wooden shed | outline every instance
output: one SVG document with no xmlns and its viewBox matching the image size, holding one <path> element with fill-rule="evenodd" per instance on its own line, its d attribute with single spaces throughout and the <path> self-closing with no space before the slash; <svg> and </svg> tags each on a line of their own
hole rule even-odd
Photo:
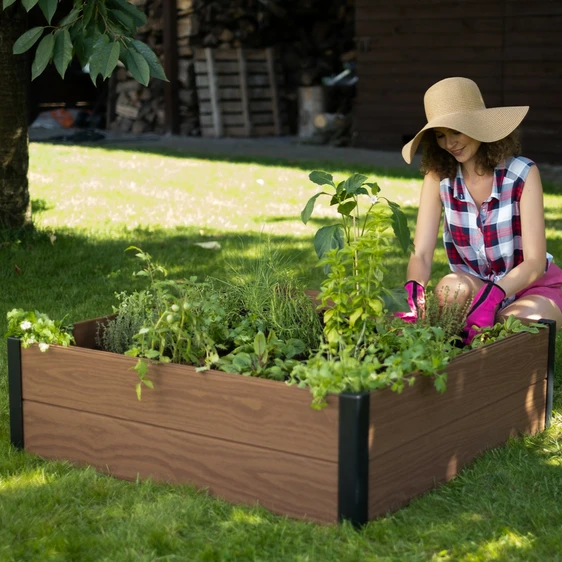
<svg viewBox="0 0 562 562">
<path fill-rule="evenodd" d="M 357 70 L 359 78 L 354 114 L 356 146 L 373 149 L 392 150 L 400 149 L 426 122 L 423 107 L 423 94 L 430 85 L 445 77 L 464 76 L 475 80 L 480 87 L 487 106 L 530 105 L 531 109 L 521 127 L 524 155 L 543 162 L 562 163 L 562 44 L 562 2 L 555 0 L 385 0 L 355 0 L 356 9 Z"/>
</svg>

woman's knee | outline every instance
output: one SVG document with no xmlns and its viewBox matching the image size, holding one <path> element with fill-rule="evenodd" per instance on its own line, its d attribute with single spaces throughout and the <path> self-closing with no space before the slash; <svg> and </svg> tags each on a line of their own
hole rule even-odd
<svg viewBox="0 0 562 562">
<path fill-rule="evenodd" d="M 521 320 L 533 322 L 542 319 L 554 320 L 558 329 L 562 328 L 562 312 L 553 300 L 537 295 L 530 295 L 516 300 L 498 313 L 498 319 L 501 321 L 512 315 Z"/>
<path fill-rule="evenodd" d="M 458 302 L 461 306 L 470 301 L 483 284 L 483 281 L 467 274 L 455 272 L 447 275 L 439 281 L 435 289 L 435 293 L 439 300 L 441 305 L 451 302 Z"/>
</svg>

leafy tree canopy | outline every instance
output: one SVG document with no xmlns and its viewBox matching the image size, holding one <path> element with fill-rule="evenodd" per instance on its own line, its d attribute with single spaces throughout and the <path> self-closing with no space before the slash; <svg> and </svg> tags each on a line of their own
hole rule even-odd
<svg viewBox="0 0 562 562">
<path fill-rule="evenodd" d="M 150 47 L 135 38 L 138 28 L 146 24 L 146 15 L 127 0 L 74 0 L 71 10 L 65 14 L 57 13 L 60 7 L 59 0 L 1 0 L 4 10 L 19 1 L 28 12 L 38 5 L 46 21 L 46 25 L 33 27 L 21 35 L 13 44 L 13 53 L 17 55 L 26 52 L 37 45 L 31 71 L 33 80 L 43 72 L 49 63 L 53 63 L 63 79 L 72 57 L 76 56 L 84 70 L 88 72 L 95 85 L 98 75 L 104 80 L 109 77 L 120 61 L 130 72 L 137 81 L 146 86 L 151 77 L 167 80 L 160 61 Z"/>
</svg>

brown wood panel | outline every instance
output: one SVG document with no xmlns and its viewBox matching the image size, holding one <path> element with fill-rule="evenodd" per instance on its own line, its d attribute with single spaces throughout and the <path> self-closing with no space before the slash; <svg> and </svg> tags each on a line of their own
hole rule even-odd
<svg viewBox="0 0 562 562">
<path fill-rule="evenodd" d="M 179 431 L 32 402 L 26 401 L 24 407 L 26 450 L 50 459 L 63 459 L 82 464 L 87 464 L 120 478 L 130 480 L 152 478 L 156 481 L 195 485 L 209 489 L 210 493 L 233 503 L 259 504 L 275 512 L 326 523 L 335 523 L 337 518 L 337 467 L 335 463 L 294 455 L 259 447 L 254 447 Z"/>
<path fill-rule="evenodd" d="M 215 70 L 219 76 L 232 74 L 237 75 L 239 72 L 239 66 L 238 61 L 223 61 L 215 59 Z M 267 75 L 267 62 L 246 61 L 246 69 L 248 73 L 263 74 Z M 195 64 L 195 71 L 197 75 L 206 75 L 208 71 L 208 66 L 206 62 L 196 61 Z M 217 51 L 213 50 L 213 55 Z"/>
<path fill-rule="evenodd" d="M 407 18 L 401 18 L 394 21 L 382 20 L 377 18 L 371 19 L 359 17 L 356 22 L 356 34 L 362 36 L 385 37 L 392 36 L 405 38 L 409 36 L 422 36 L 428 40 L 431 36 L 436 36 L 441 39 L 441 46 L 445 40 L 452 41 L 464 34 L 478 35 L 493 34 L 497 36 L 498 26 L 501 22 L 501 18 L 436 17 L 432 19 L 426 19 L 422 26 L 417 19 Z M 487 37 L 482 40 L 488 41 Z"/>
<path fill-rule="evenodd" d="M 547 374 L 549 330 L 543 329 L 537 334 L 518 334 L 482 349 L 467 352 L 456 358 L 445 368 L 448 378 L 446 392 L 440 396 L 434 388 L 432 381 L 420 376 L 412 387 L 406 388 L 402 394 L 398 395 L 389 391 L 372 393 L 370 401 L 371 423 L 374 428 L 373 452 L 380 455 L 417 439 L 470 414 L 545 379 Z M 534 418 L 536 412 L 528 412 Z"/>
<path fill-rule="evenodd" d="M 356 33 L 362 36 L 368 36 L 371 51 L 376 51 L 379 49 L 408 50 L 414 48 L 432 49 L 443 54 L 438 58 L 443 58 L 448 50 L 445 46 L 447 41 L 455 43 L 454 53 L 458 55 L 462 49 L 473 48 L 501 48 L 503 41 L 502 35 L 497 33 L 483 32 L 473 32 L 467 31 L 453 35 L 448 40 L 444 38 L 442 33 L 426 33 L 410 34 L 388 33 L 374 33 L 368 30 L 368 27 L 364 21 L 363 30 Z M 501 20 L 498 20 L 498 24 L 501 24 Z"/>
<path fill-rule="evenodd" d="M 538 15 L 545 15 L 549 16 L 556 15 L 562 15 L 562 3 L 555 0 L 534 0 L 530 2 L 527 0 L 506 0 L 506 16 L 511 17 L 519 18 Z"/>
<path fill-rule="evenodd" d="M 360 54 L 360 60 L 371 63 L 390 62 L 426 62 L 432 60 L 437 66 L 442 61 L 457 61 L 460 65 L 466 61 L 472 62 L 475 60 L 485 60 L 489 62 L 502 60 L 502 50 L 497 48 L 476 46 L 469 49 L 457 49 L 433 48 L 420 45 L 420 49 L 385 49 L 384 44 L 372 50 Z"/>
<path fill-rule="evenodd" d="M 562 79 L 562 69 L 559 63 L 551 61 L 505 61 L 504 68 L 506 74 L 506 78 L 513 77 L 545 77 L 554 76 Z"/>
<path fill-rule="evenodd" d="M 395 79 L 402 79 L 409 78 L 415 83 L 417 88 L 426 91 L 424 87 L 419 85 L 422 81 L 429 85 L 445 77 L 461 75 L 472 79 L 478 82 L 484 79 L 495 79 L 496 83 L 502 71 L 502 61 L 467 61 L 461 64 L 454 60 L 446 61 L 441 61 L 438 67 L 431 61 L 420 62 L 414 66 L 407 62 L 380 62 L 375 65 L 364 60 L 362 55 L 358 55 L 357 71 L 363 80 L 365 76 L 370 77 L 376 77 L 385 82 L 389 82 Z"/>
<path fill-rule="evenodd" d="M 385 1 L 356 0 L 355 7 L 357 16 L 357 20 L 362 19 L 382 20 L 387 19 L 408 19 L 417 20 L 438 19 L 448 19 L 452 17 L 475 18 L 502 17 L 504 13 L 503 0 L 492 0 L 488 1 L 480 0 L 425 0 L 421 3 L 410 0 L 395 0 L 391 2 Z"/>
<path fill-rule="evenodd" d="M 308 391 L 279 382 L 214 371 L 198 373 L 191 367 L 180 365 L 152 365 L 148 374 L 155 386 L 154 390 L 144 389 L 141 402 L 136 399 L 135 386 L 138 379 L 132 368 L 137 361 L 133 358 L 106 352 L 73 347 L 68 349 L 52 345 L 47 353 L 41 353 L 36 346 L 22 351 L 23 391 L 24 399 L 161 426 L 248 444 L 297 453 L 308 451 L 307 455 L 333 461 L 337 458 L 338 420 L 338 400 L 331 399 L 330 406 L 319 412 L 310 408 L 311 396 Z"/>
<path fill-rule="evenodd" d="M 550 12 L 549 14 L 538 16 L 528 16 L 524 18 L 518 17 L 505 17 L 505 30 L 510 38 L 512 32 L 517 32 L 516 34 L 519 39 L 524 40 L 527 34 L 532 34 L 544 32 L 549 35 L 553 32 L 558 33 L 558 39 L 560 36 L 560 30 L 562 27 L 562 15 L 556 15 Z"/>
<path fill-rule="evenodd" d="M 562 57 L 562 42 L 555 45 L 551 45 L 545 48 L 538 49 L 523 45 L 506 45 L 503 51 L 503 56 L 506 61 L 537 61 L 541 62 L 550 61 L 559 61 Z"/>
<path fill-rule="evenodd" d="M 384 454 L 377 454 L 376 445 L 370 461 L 369 480 L 369 520 L 405 505 L 413 498 L 435 487 L 438 483 L 450 480 L 467 464 L 485 450 L 503 444 L 509 437 L 524 433 L 532 434 L 544 428 L 546 384 L 544 380 L 473 412 L 469 415 L 438 427 L 432 432 Z"/>
</svg>

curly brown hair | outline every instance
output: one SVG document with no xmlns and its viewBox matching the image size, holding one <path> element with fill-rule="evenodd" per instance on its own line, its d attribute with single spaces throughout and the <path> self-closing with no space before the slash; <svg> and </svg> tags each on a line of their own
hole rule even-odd
<svg viewBox="0 0 562 562">
<path fill-rule="evenodd" d="M 424 133 L 421 141 L 422 151 L 421 171 L 425 174 L 432 172 L 438 175 L 441 180 L 447 178 L 453 179 L 457 173 L 458 162 L 451 154 L 439 146 L 433 130 L 429 130 Z M 490 172 L 503 160 L 512 156 L 520 154 L 521 148 L 519 131 L 515 130 L 509 135 L 498 141 L 487 143 L 482 142 L 476 154 L 476 170 L 482 174 Z"/>
</svg>

